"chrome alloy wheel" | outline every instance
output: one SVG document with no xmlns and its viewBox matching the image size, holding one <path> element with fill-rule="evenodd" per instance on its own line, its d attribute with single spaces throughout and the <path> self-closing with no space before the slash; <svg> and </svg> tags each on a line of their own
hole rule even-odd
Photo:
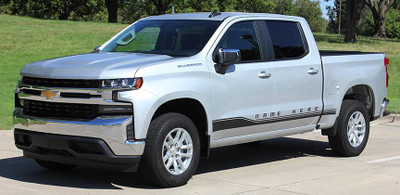
<svg viewBox="0 0 400 195">
<path fill-rule="evenodd" d="M 175 128 L 168 134 L 164 140 L 162 151 L 162 159 L 165 167 L 171 174 L 175 175 L 179 175 L 183 173 L 189 166 L 191 162 L 193 154 L 193 144 L 192 139 L 189 133 L 185 129 L 181 128 Z"/>
<path fill-rule="evenodd" d="M 365 119 L 362 113 L 358 111 L 356 111 L 350 116 L 347 127 L 347 137 L 349 142 L 351 146 L 356 147 L 358 147 L 363 141 L 365 136 L 366 128 L 366 124 Z"/>
</svg>

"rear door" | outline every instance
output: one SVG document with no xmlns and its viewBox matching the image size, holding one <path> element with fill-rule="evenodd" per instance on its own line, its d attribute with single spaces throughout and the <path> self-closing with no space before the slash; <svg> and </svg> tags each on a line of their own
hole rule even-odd
<svg viewBox="0 0 400 195">
<path fill-rule="evenodd" d="M 268 42 L 272 45 L 274 56 L 274 60 L 268 63 L 268 67 L 270 67 L 274 73 L 274 85 L 275 106 L 276 112 L 281 114 L 275 120 L 272 129 L 279 130 L 296 128 L 309 129 L 314 129 L 321 113 L 322 109 L 322 73 L 319 53 L 314 51 L 312 53 L 310 50 L 302 28 L 299 22 L 292 21 L 272 20 L 265 21 L 266 33 L 269 38 Z"/>
</svg>

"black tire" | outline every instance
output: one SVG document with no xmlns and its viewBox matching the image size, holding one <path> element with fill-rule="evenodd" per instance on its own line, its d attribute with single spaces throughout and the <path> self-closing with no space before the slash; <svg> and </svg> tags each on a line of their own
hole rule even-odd
<svg viewBox="0 0 400 195">
<path fill-rule="evenodd" d="M 141 160 L 139 170 L 143 176 L 153 184 L 162 187 L 172 187 L 184 185 L 188 182 L 194 173 L 196 171 L 200 155 L 200 142 L 197 129 L 193 122 L 187 117 L 178 113 L 167 113 L 158 117 L 151 122 L 147 136 L 145 150 Z M 163 147 L 164 141 L 169 133 L 177 128 L 182 128 L 188 132 L 192 140 L 193 150 L 192 158 L 188 166 L 184 172 L 178 175 L 171 174 L 166 168 L 162 159 Z"/>
<path fill-rule="evenodd" d="M 76 168 L 77 166 L 78 165 L 68 164 L 61 163 L 49 161 L 37 160 L 35 160 L 40 166 L 46 169 L 51 170 L 60 171 L 64 171 Z"/>
<path fill-rule="evenodd" d="M 337 132 L 335 136 L 330 136 L 328 137 L 330 145 L 333 151 L 342 156 L 350 157 L 357 156 L 363 151 L 366 146 L 368 140 L 370 128 L 369 120 L 369 116 L 366 108 L 364 104 L 359 101 L 355 100 L 344 100 L 341 109 L 340 113 L 338 117 L 338 121 Z M 363 115 L 365 122 L 365 132 L 364 137 L 360 144 L 356 147 L 352 146 L 347 136 L 348 136 L 347 128 L 349 120 L 353 113 L 355 113 L 358 111 Z"/>
</svg>

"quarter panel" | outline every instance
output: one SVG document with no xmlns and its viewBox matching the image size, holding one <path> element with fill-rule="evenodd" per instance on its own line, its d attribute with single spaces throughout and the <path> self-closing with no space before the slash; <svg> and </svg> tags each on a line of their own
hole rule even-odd
<svg viewBox="0 0 400 195">
<path fill-rule="evenodd" d="M 363 55 L 326 56 L 322 57 L 324 72 L 324 81 L 325 85 L 324 90 L 324 97 L 325 109 L 336 109 L 335 119 L 339 115 L 342 102 L 347 90 L 356 85 L 366 85 L 370 87 L 374 94 L 374 105 L 375 111 L 374 116 L 379 116 L 379 107 L 385 97 L 387 97 L 386 76 L 385 68 L 383 62 L 384 54 L 365 54 Z M 322 128 L 328 128 L 333 126 L 332 120 L 327 120 L 330 118 L 322 118 L 320 122 Z"/>
</svg>

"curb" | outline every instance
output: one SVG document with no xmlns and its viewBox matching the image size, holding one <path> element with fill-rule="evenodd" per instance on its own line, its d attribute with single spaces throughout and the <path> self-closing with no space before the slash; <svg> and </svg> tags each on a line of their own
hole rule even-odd
<svg viewBox="0 0 400 195">
<path fill-rule="evenodd" d="M 399 126 L 400 128 L 400 114 L 391 114 L 389 115 L 384 117 L 372 122 L 372 123 L 377 124 L 384 125 Z"/>
</svg>

